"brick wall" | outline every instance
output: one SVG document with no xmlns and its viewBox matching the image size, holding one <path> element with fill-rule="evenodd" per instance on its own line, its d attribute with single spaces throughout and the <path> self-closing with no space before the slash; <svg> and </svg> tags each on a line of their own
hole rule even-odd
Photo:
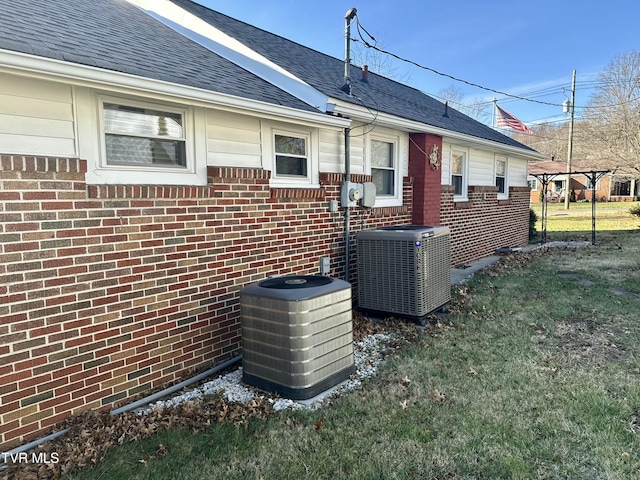
<svg viewBox="0 0 640 480">
<path fill-rule="evenodd" d="M 338 200 L 342 174 L 321 174 L 321 190 L 269 189 L 269 173 L 258 169 L 209 168 L 209 185 L 201 187 L 161 186 L 89 186 L 85 184 L 86 161 L 68 158 L 40 158 L 4 155 L 0 157 L 0 451 L 41 435 L 73 413 L 84 409 L 109 408 L 131 401 L 240 353 L 239 291 L 242 286 L 273 274 L 318 273 L 320 256 L 331 256 L 331 276 L 343 277 L 345 264 L 342 208 L 331 214 L 328 200 Z M 351 232 L 374 226 L 411 222 L 411 179 L 404 178 L 404 206 L 352 211 Z M 371 181 L 370 176 L 353 175 L 351 181 Z M 355 264 L 350 270 L 355 280 Z"/>
<path fill-rule="evenodd" d="M 441 191 L 441 177 L 440 164 L 442 160 L 442 137 L 434 135 L 419 133 L 412 133 L 409 137 L 410 141 L 409 150 L 409 174 L 414 179 L 413 194 L 413 225 L 441 225 L 440 217 Z M 437 154 L 438 165 L 431 165 L 429 156 L 432 152 Z"/>
<path fill-rule="evenodd" d="M 451 230 L 451 243 L 452 265 L 458 265 L 493 254 L 497 248 L 504 247 L 522 246 L 528 243 L 529 199 L 529 187 L 510 187 L 508 200 L 497 200 L 497 187 L 489 186 L 470 186 L 467 202 L 453 202 L 453 186 L 442 186 L 441 220 L 442 225 L 448 225 Z"/>
</svg>

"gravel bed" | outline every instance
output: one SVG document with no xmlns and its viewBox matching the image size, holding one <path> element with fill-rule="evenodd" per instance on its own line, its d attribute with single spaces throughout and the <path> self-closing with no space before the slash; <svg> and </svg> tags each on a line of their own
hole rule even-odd
<svg viewBox="0 0 640 480">
<path fill-rule="evenodd" d="M 263 399 L 267 398 L 273 405 L 274 410 L 311 408 L 315 409 L 320 407 L 329 399 L 360 386 L 363 380 L 375 375 L 381 363 L 384 359 L 394 338 L 393 334 L 382 333 L 370 334 L 359 341 L 354 341 L 354 360 L 356 371 L 348 380 L 309 401 L 301 402 L 274 396 L 241 383 L 242 375 L 242 367 L 202 384 L 195 388 L 177 394 L 165 400 L 160 400 L 138 410 L 137 413 L 141 415 L 147 414 L 157 409 L 175 407 L 187 402 L 191 402 L 208 395 L 221 394 L 228 402 L 244 404 L 248 404 L 257 398 Z"/>
</svg>

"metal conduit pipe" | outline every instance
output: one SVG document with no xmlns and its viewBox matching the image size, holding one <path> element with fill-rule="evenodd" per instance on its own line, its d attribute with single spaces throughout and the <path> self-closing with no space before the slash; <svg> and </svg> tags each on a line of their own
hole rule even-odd
<svg viewBox="0 0 640 480">
<path fill-rule="evenodd" d="M 139 400 L 118 408 L 111 411 L 112 415 L 124 413 L 154 402 L 177 391 L 233 365 L 242 359 L 242 355 L 237 356 L 224 362 L 208 370 L 177 384 Z M 4 458 L 10 458 L 11 455 L 15 456 L 20 453 L 28 451 L 47 441 L 53 440 L 63 435 L 69 431 L 69 427 L 18 447 L 5 453 Z M 7 467 L 3 460 L 0 463 L 0 472 Z"/>
<path fill-rule="evenodd" d="M 344 206 L 345 228 L 345 281 L 350 283 L 350 210 L 349 206 Z M 347 184 L 350 180 L 350 128 L 344 128 L 345 158 L 345 171 L 342 189 L 347 188 Z"/>
<path fill-rule="evenodd" d="M 154 394 L 127 405 L 116 409 L 111 412 L 114 415 L 130 411 L 158 400 L 165 396 L 175 392 L 200 380 L 216 373 L 238 362 L 242 359 L 242 354 L 235 357 L 202 373 Z"/>
<path fill-rule="evenodd" d="M 342 90 L 349 95 L 351 95 L 350 76 L 350 64 L 351 60 L 350 41 L 350 28 L 351 22 L 357 14 L 357 8 L 352 8 L 346 12 L 345 19 L 345 48 L 344 71 L 344 83 Z M 345 281 L 350 282 L 350 211 L 349 206 L 344 206 L 345 228 Z M 350 128 L 344 128 L 345 165 L 344 180 L 342 188 L 347 188 L 347 184 L 350 180 Z"/>
</svg>

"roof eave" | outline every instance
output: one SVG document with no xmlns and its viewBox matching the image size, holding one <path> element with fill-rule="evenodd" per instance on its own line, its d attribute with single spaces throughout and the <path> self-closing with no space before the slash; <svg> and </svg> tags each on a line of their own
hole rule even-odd
<svg viewBox="0 0 640 480">
<path fill-rule="evenodd" d="M 107 70 L 91 66 L 73 63 L 12 51 L 0 49 L 0 71 L 7 73 L 20 74 L 43 79 L 69 82 L 81 86 L 107 88 L 113 91 L 123 90 L 174 98 L 176 102 L 205 105 L 236 111 L 240 110 L 254 115 L 259 114 L 267 117 L 285 119 L 343 128 L 350 126 L 350 120 L 324 113 L 301 110 L 294 108 L 221 93 L 206 89 L 173 83 L 160 80 Z"/>
<path fill-rule="evenodd" d="M 538 152 L 509 145 L 494 141 L 457 132 L 389 114 L 382 112 L 375 112 L 375 124 L 385 127 L 392 128 L 411 133 L 428 133 L 442 136 L 444 141 L 453 141 L 462 142 L 480 147 L 481 146 L 508 152 L 532 160 L 538 160 L 546 158 L 546 156 Z M 369 109 L 335 99 L 329 100 L 336 104 L 333 112 L 355 119 L 367 122 L 371 122 L 372 118 L 372 114 Z"/>
</svg>

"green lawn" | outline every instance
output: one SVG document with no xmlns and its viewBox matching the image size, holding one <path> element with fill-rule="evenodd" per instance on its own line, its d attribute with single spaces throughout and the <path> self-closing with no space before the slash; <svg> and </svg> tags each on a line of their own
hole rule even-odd
<svg viewBox="0 0 640 480">
<path fill-rule="evenodd" d="M 578 240 L 591 241 L 592 221 L 592 203 L 571 203 L 569 210 L 564 210 L 564 204 L 548 204 L 547 227 L 547 241 L 558 240 Z M 627 230 L 636 230 L 640 228 L 640 218 L 629 213 L 630 208 L 638 205 L 638 202 L 604 203 L 596 203 L 596 241 L 600 232 Z M 542 229 L 541 204 L 532 204 L 532 208 L 538 216 L 536 228 L 539 233 Z"/>
<path fill-rule="evenodd" d="M 514 254 L 503 258 L 503 262 L 476 275 L 464 286 L 455 287 L 451 314 L 434 323 L 389 358 L 377 375 L 359 389 L 341 397 L 329 407 L 320 410 L 272 413 L 266 420 L 252 420 L 240 426 L 219 422 L 196 434 L 184 429 L 169 429 L 142 440 L 110 449 L 102 461 L 62 477 L 67 480 L 170 479 L 182 480 L 243 479 L 640 479 L 640 325 L 637 320 L 640 307 L 640 235 L 635 217 L 622 229 L 601 231 L 597 247 L 539 250 L 532 254 Z"/>
</svg>

